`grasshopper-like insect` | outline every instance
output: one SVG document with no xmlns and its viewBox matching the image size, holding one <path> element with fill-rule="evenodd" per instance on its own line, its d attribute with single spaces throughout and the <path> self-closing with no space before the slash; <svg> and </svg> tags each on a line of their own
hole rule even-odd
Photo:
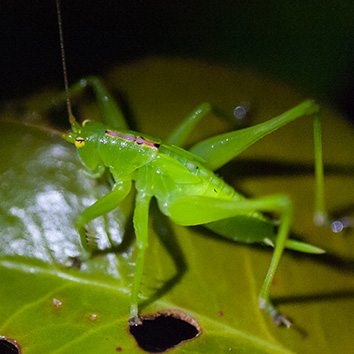
<svg viewBox="0 0 354 354">
<path fill-rule="evenodd" d="M 131 294 L 130 326 L 141 324 L 138 314 L 138 295 L 144 267 L 144 258 L 148 243 L 148 225 L 149 205 L 152 197 L 156 198 L 161 212 L 180 225 L 202 225 L 222 236 L 235 241 L 250 243 L 261 242 L 275 247 L 271 262 L 259 296 L 259 306 L 272 316 L 275 324 L 283 323 L 289 328 L 290 322 L 276 310 L 269 298 L 270 287 L 284 248 L 315 254 L 324 253 L 322 249 L 299 241 L 288 239 L 292 218 L 292 201 L 288 195 L 275 195 L 254 199 L 247 199 L 236 191 L 213 172 L 227 163 L 252 144 L 286 124 L 304 115 L 312 115 L 314 119 L 315 171 L 316 184 L 315 223 L 321 226 L 328 223 L 324 200 L 324 177 L 322 160 L 321 125 L 318 105 L 311 100 L 307 100 L 278 117 L 252 127 L 226 133 L 205 140 L 197 144 L 188 151 L 180 148 L 194 127 L 211 109 L 210 104 L 202 104 L 175 129 L 165 141 L 129 130 L 119 108 L 101 81 L 95 77 L 88 77 L 72 87 L 70 91 L 75 94 L 90 86 L 96 95 L 106 125 L 101 123 L 88 121 L 79 124 L 72 115 L 68 96 L 68 109 L 72 132 L 63 134 L 64 138 L 75 145 L 83 165 L 90 171 L 90 175 L 95 178 L 100 177 L 108 169 L 114 178 L 113 190 L 84 211 L 76 220 L 76 227 L 79 232 L 83 249 L 90 253 L 90 247 L 84 226 L 90 221 L 115 209 L 129 193 L 134 182 L 136 190 L 135 206 L 133 219 L 137 242 L 138 252 Z M 57 0 L 65 83 L 67 96 L 69 92 L 66 75 L 59 4 Z M 279 212 L 281 216 L 279 227 L 261 212 Z"/>
<path fill-rule="evenodd" d="M 70 121 L 73 132 L 64 134 L 64 138 L 76 146 L 82 163 L 91 171 L 91 176 L 95 178 L 100 177 L 106 169 L 110 170 L 115 182 L 113 190 L 84 211 L 76 220 L 76 227 L 80 234 L 82 247 L 89 252 L 90 250 L 84 226 L 92 220 L 115 209 L 128 194 L 134 181 L 137 192 L 134 213 L 134 225 L 137 241 L 138 253 L 131 296 L 131 324 L 139 324 L 138 311 L 138 292 L 143 271 L 145 251 L 148 245 L 148 222 L 149 204 L 152 197 L 156 198 L 161 211 L 176 223 L 182 225 L 201 225 L 231 240 L 248 243 L 261 242 L 275 246 L 274 254 L 260 294 L 259 305 L 271 314 L 275 322 L 282 322 L 289 327 L 289 322 L 274 308 L 269 298 L 269 289 L 280 260 L 284 247 L 306 253 L 323 253 L 323 250 L 308 244 L 288 239 L 292 216 L 292 202 L 288 195 L 274 195 L 257 199 L 246 199 L 220 178 L 215 175 L 213 171 L 224 165 L 253 143 L 285 124 L 306 114 L 313 114 L 315 118 L 316 153 L 317 179 L 319 190 L 316 218 L 318 224 L 326 223 L 327 219 L 322 202 L 323 197 L 322 183 L 320 125 L 317 105 L 312 101 L 305 101 L 293 109 L 267 122 L 248 128 L 224 134 L 202 141 L 187 151 L 179 147 L 184 141 L 191 129 L 210 109 L 209 104 L 203 104 L 194 112 L 164 141 L 139 133 L 94 122 L 85 122 L 82 126 L 71 117 Z M 98 99 L 108 113 L 117 108 L 99 79 L 90 77 L 84 81 L 85 85 L 92 85 L 99 93 Z M 260 212 L 281 212 L 281 220 L 278 232 L 274 233 L 275 223 Z"/>
</svg>

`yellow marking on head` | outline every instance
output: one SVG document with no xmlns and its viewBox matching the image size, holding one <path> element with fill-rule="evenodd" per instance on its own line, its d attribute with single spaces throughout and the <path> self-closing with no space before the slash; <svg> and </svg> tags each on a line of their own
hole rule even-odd
<svg viewBox="0 0 354 354">
<path fill-rule="evenodd" d="M 79 137 L 75 139 L 75 143 L 74 143 L 77 148 L 81 148 L 85 146 L 85 142 L 84 138 L 80 137 Z"/>
<path fill-rule="evenodd" d="M 87 119 L 88 120 L 84 120 L 82 123 L 82 126 L 84 126 L 89 122 L 91 121 Z"/>
</svg>

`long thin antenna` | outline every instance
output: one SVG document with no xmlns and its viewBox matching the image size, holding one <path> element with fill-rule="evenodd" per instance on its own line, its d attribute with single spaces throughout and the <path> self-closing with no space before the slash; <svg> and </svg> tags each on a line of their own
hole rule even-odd
<svg viewBox="0 0 354 354">
<path fill-rule="evenodd" d="M 56 0 L 57 14 L 59 30 L 60 43 L 61 53 L 61 58 L 64 77 L 64 81 L 66 96 L 67 107 L 69 119 L 69 122 L 72 124 L 76 122 L 72 112 L 70 97 L 69 92 L 69 88 L 67 76 L 67 72 L 65 54 L 64 42 L 63 35 L 62 24 L 61 15 L 60 4 L 60 0 Z"/>
</svg>

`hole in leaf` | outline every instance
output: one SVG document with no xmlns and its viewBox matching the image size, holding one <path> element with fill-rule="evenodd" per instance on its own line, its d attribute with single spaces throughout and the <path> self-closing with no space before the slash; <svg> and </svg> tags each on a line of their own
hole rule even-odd
<svg viewBox="0 0 354 354">
<path fill-rule="evenodd" d="M 137 342 L 140 348 L 148 352 L 155 353 L 160 353 L 199 336 L 202 334 L 202 330 L 199 324 L 190 316 L 178 310 L 166 310 L 151 314 L 140 316 L 142 323 L 141 325 L 130 326 L 129 330 Z"/>
<path fill-rule="evenodd" d="M 3 354 L 22 354 L 22 351 L 20 346 L 17 342 L 17 341 L 8 337 L 4 336 L 0 336 L 0 353 Z"/>
</svg>

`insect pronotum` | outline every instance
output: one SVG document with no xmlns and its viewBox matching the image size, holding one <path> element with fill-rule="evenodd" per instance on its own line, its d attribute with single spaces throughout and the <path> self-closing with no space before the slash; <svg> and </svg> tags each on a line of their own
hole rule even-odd
<svg viewBox="0 0 354 354">
<path fill-rule="evenodd" d="M 71 111 L 65 63 L 59 0 L 56 0 L 62 53 L 62 58 L 68 110 L 72 132 L 62 134 L 65 139 L 75 145 L 83 165 L 89 170 L 92 177 L 99 178 L 108 168 L 115 182 L 112 191 L 88 208 L 76 218 L 75 224 L 81 239 L 81 245 L 86 252 L 90 252 L 85 226 L 90 221 L 115 209 L 128 194 L 134 182 L 136 190 L 136 196 L 133 220 L 137 243 L 138 253 L 132 287 L 130 305 L 130 325 L 137 325 L 141 323 L 138 311 L 138 294 L 144 266 L 144 259 L 147 246 L 149 205 L 152 197 L 156 198 L 161 212 L 179 225 L 202 225 L 222 236 L 235 241 L 248 243 L 261 242 L 274 246 L 274 253 L 259 296 L 259 306 L 272 316 L 275 324 L 282 323 L 289 327 L 290 323 L 284 315 L 279 314 L 269 297 L 270 287 L 284 248 L 315 254 L 324 253 L 322 249 L 309 244 L 289 239 L 289 232 L 292 220 L 293 204 L 288 195 L 273 195 L 261 198 L 247 199 L 213 173 L 251 145 L 273 131 L 304 115 L 312 115 L 314 120 L 315 173 L 316 184 L 315 196 L 315 223 L 319 225 L 329 224 L 324 201 L 324 178 L 322 158 L 321 125 L 318 105 L 313 100 L 306 100 L 283 114 L 263 123 L 245 129 L 233 131 L 204 140 L 187 151 L 180 147 L 195 126 L 212 108 L 208 103 L 202 104 L 189 116 L 163 141 L 129 130 L 118 106 L 99 78 L 89 76 L 69 89 L 76 94 L 88 87 L 93 88 L 99 102 L 105 124 L 96 122 L 85 122 L 81 125 L 75 119 Z M 277 211 L 281 214 L 280 227 L 274 231 L 274 222 L 261 213 Z"/>
</svg>

